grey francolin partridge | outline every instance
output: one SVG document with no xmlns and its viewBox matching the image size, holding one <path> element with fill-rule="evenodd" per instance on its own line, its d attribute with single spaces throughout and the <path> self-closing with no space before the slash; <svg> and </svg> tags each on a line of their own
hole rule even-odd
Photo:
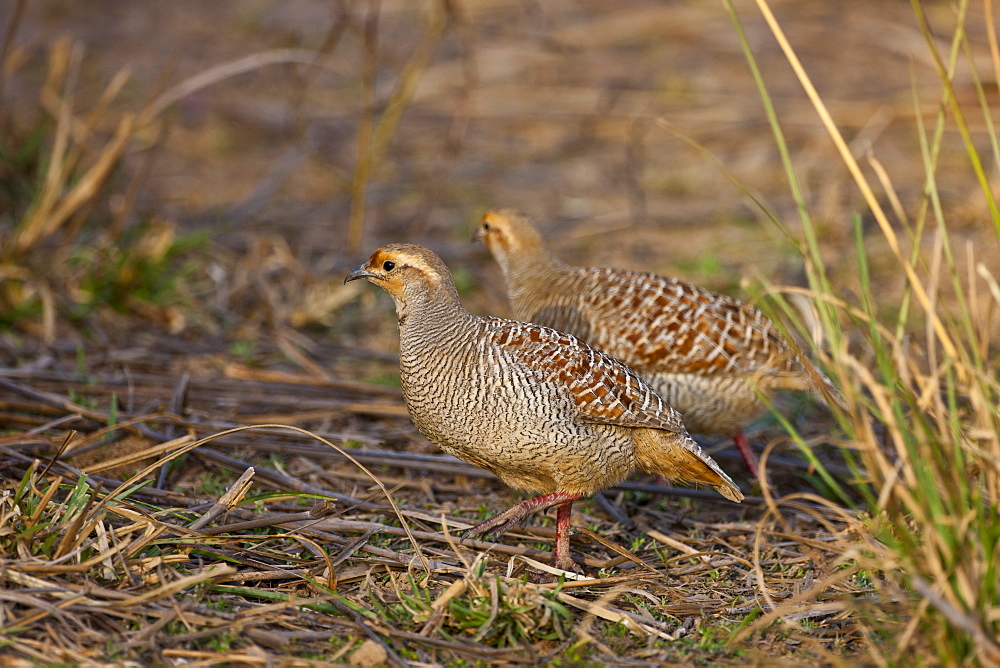
<svg viewBox="0 0 1000 668">
<path fill-rule="evenodd" d="M 572 336 L 537 325 L 469 314 L 462 306 L 448 268 L 436 254 L 416 245 L 392 244 L 379 249 L 346 276 L 345 282 L 364 278 L 388 291 L 395 303 L 400 331 L 400 367 L 403 398 L 415 425 L 422 434 L 445 451 L 495 474 L 507 485 L 537 495 L 472 528 L 466 536 L 503 534 L 531 512 L 557 506 L 554 564 L 559 568 L 570 569 L 568 529 L 572 501 L 622 481 L 635 467 L 669 478 L 711 485 L 727 498 L 739 502 L 743 495 L 726 474 L 688 435 L 679 415 L 628 367 Z"/>
<path fill-rule="evenodd" d="M 764 313 L 733 298 L 708 291 L 682 281 L 653 274 L 609 268 L 582 268 L 564 264 L 551 253 L 534 224 L 520 211 L 505 209 L 487 212 L 473 239 L 482 240 L 501 267 L 515 318 L 568 332 L 624 362 L 650 384 L 666 402 L 681 413 L 686 428 L 693 433 L 731 436 L 754 478 L 759 478 L 758 464 L 742 430 L 765 410 L 764 397 L 779 389 L 808 390 L 836 397 L 836 391 L 809 361 L 801 359 Z"/>
</svg>

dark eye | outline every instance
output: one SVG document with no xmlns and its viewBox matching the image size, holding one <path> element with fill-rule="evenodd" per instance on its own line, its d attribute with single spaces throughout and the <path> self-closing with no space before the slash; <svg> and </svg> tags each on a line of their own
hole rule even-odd
<svg viewBox="0 0 1000 668">
<path fill-rule="evenodd" d="M 490 226 L 489 224 L 484 222 L 482 225 L 483 232 L 484 231 L 488 231 L 490 230 Z"/>
<path fill-rule="evenodd" d="M 391 272 L 395 267 L 396 266 L 394 262 L 390 261 L 385 261 L 382 266 L 385 271 L 387 272 Z"/>
</svg>

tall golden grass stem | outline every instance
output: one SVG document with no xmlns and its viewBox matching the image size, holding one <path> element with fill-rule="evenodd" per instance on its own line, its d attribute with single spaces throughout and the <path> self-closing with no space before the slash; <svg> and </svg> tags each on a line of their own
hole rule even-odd
<svg viewBox="0 0 1000 668">
<path fill-rule="evenodd" d="M 957 6 L 957 23 L 953 43 L 953 55 L 948 68 L 943 62 L 933 42 L 933 33 L 928 23 L 924 10 L 919 0 L 910 0 L 920 28 L 928 44 L 928 51 L 938 71 L 941 82 L 944 87 L 945 100 L 954 117 L 955 123 L 965 143 L 972 168 L 978 179 L 997 232 L 1000 233 L 1000 213 L 987 176 L 974 146 L 965 116 L 954 89 L 953 81 L 954 65 L 959 47 L 965 38 L 963 27 L 968 7 L 968 0 L 961 0 Z"/>
<path fill-rule="evenodd" d="M 912 264 L 904 257 L 896 234 L 885 213 L 831 115 L 777 21 L 766 0 L 754 0 L 814 107 L 877 222 L 892 252 L 905 272 L 912 288 L 930 320 L 940 342 L 951 357 L 958 358 L 958 351 L 941 319 L 933 309 L 931 302 Z"/>
<path fill-rule="evenodd" d="M 79 208 L 94 196 L 122 155 L 127 143 L 131 139 L 136 119 L 134 114 L 126 114 L 119 123 L 114 136 L 106 146 L 96 162 L 53 210 L 39 206 L 25 224 L 18 232 L 13 247 L 22 252 L 35 246 L 39 241 L 55 232 Z"/>
<path fill-rule="evenodd" d="M 994 72 L 994 81 L 1000 82 L 1000 47 L 998 43 L 993 16 L 993 0 L 983 0 L 984 14 L 986 30 Z"/>
</svg>

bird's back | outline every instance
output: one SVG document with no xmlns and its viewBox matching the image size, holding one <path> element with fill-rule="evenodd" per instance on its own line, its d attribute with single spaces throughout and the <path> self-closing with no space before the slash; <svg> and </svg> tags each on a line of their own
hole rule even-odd
<svg viewBox="0 0 1000 668">
<path fill-rule="evenodd" d="M 799 372 L 799 362 L 772 322 L 756 308 L 724 295 L 716 294 L 682 281 L 657 275 L 610 268 L 581 268 L 560 272 L 536 302 L 525 301 L 516 306 L 516 316 L 569 332 L 580 332 L 585 340 L 625 362 L 641 374 L 664 372 L 717 376 L 761 373 L 776 375 Z"/>
<path fill-rule="evenodd" d="M 512 289 L 512 301 L 517 317 L 575 334 L 592 345 L 625 362 L 655 388 L 669 404 L 681 412 L 690 431 L 702 433 L 731 433 L 752 420 L 765 408 L 757 392 L 777 389 L 812 390 L 815 383 L 771 320 L 754 307 L 679 280 L 651 274 L 608 268 L 573 268 L 564 266 L 542 281 L 535 281 L 532 288 Z"/>
</svg>

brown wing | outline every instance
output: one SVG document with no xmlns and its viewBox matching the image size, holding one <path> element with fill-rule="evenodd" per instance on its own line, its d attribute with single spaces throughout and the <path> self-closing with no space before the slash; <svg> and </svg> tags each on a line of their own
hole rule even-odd
<svg viewBox="0 0 1000 668">
<path fill-rule="evenodd" d="M 495 319 L 488 319 L 495 327 L 492 333 L 494 343 L 516 364 L 520 364 L 534 371 L 540 380 L 557 384 L 569 393 L 580 412 L 580 417 L 588 422 L 664 430 L 679 433 L 686 433 L 680 414 L 669 406 L 633 371 L 617 360 L 586 344 L 575 337 L 549 328 L 525 323 Z"/>
<path fill-rule="evenodd" d="M 620 356 L 641 373 L 662 371 L 709 375 L 760 373 L 787 373 L 798 371 L 798 362 L 773 322 L 757 309 L 726 296 L 709 292 L 684 282 L 656 275 L 612 269 L 589 269 L 584 310 L 589 317 L 592 330 L 591 341 L 602 348 Z"/>
</svg>

